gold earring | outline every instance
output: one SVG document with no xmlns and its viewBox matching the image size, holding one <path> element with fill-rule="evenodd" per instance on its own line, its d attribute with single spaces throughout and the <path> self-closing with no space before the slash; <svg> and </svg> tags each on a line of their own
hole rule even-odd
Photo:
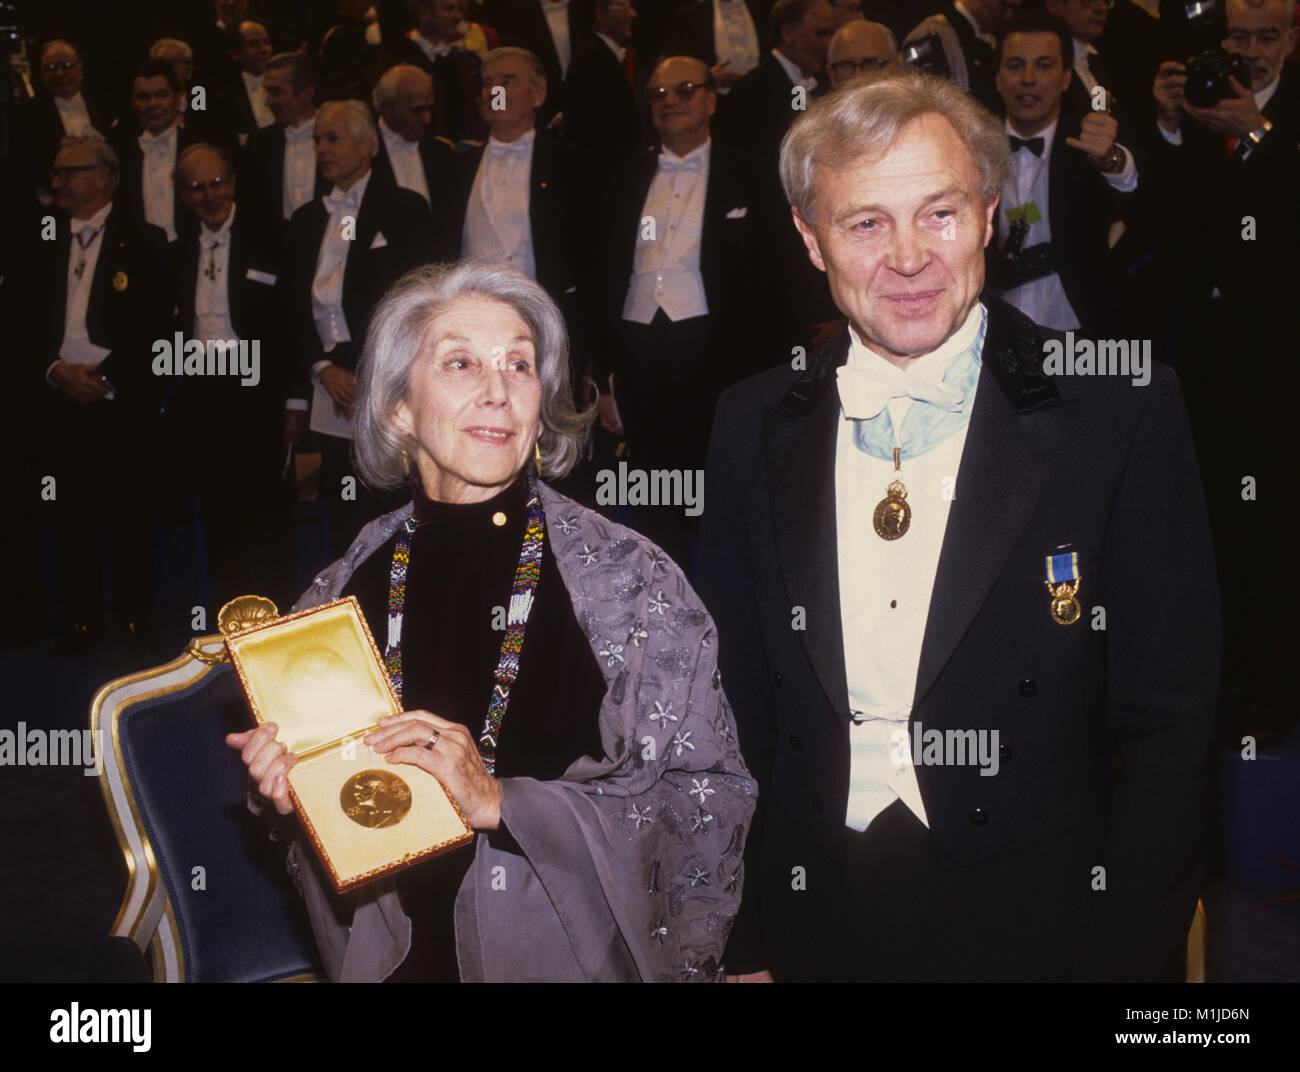
<svg viewBox="0 0 1300 1072">
<path fill-rule="evenodd" d="M 401 456 L 405 471 L 408 475 L 411 471 L 412 466 L 410 457 L 408 453 L 405 449 L 401 449 Z"/>
<path fill-rule="evenodd" d="M 534 447 L 534 461 L 538 477 L 542 477 L 542 457 L 539 440 L 535 440 Z"/>
</svg>

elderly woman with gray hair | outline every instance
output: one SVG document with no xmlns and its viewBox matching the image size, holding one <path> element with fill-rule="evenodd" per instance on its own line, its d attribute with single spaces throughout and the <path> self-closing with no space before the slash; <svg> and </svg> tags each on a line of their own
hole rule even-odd
<svg viewBox="0 0 1300 1072">
<path fill-rule="evenodd" d="M 719 977 L 721 951 L 739 902 L 745 836 L 755 801 L 720 680 L 713 623 L 678 568 L 658 548 L 552 490 L 541 478 L 564 475 L 574 464 L 592 418 L 570 402 L 565 328 L 557 308 L 539 286 L 513 270 L 469 263 L 412 270 L 391 289 L 373 315 L 360 368 L 354 447 L 359 473 L 377 489 L 409 482 L 413 503 L 368 524 L 342 559 L 318 577 L 296 610 L 355 593 L 376 637 L 387 638 L 386 660 L 405 709 L 367 739 L 392 762 L 416 764 L 439 778 L 478 833 L 477 842 L 339 900 L 331 894 L 312 854 L 298 842 L 290 851 L 327 969 L 333 980 L 707 980 Z M 284 776 L 294 761 L 269 726 L 231 737 L 263 793 L 283 815 L 292 809 Z"/>
</svg>

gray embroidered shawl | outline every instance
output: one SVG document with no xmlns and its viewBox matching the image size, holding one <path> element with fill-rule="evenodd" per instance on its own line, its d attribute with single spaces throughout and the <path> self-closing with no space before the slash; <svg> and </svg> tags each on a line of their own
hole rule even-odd
<svg viewBox="0 0 1300 1072">
<path fill-rule="evenodd" d="M 742 852 L 757 793 L 738 751 L 733 717 L 721 687 L 714 624 L 679 569 L 650 542 L 539 483 L 551 548 L 575 612 L 609 685 L 598 715 L 604 757 L 578 759 L 558 781 L 502 779 L 502 819 L 527 858 L 495 850 L 481 833 L 455 905 L 456 944 L 463 981 L 702 981 L 715 979 L 743 885 Z M 411 926 L 391 880 L 374 883 L 341 898 L 334 894 L 312 851 L 296 841 L 288 862 L 306 902 L 326 970 L 334 981 L 383 980 L 409 952 Z M 293 609 L 301 610 L 338 597 L 357 566 L 387 541 L 412 510 L 410 504 L 367 525 L 342 559 L 322 573 Z"/>
</svg>

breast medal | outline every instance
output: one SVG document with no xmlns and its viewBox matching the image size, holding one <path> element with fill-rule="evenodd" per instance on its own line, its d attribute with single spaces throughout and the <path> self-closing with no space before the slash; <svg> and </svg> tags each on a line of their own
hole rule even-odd
<svg viewBox="0 0 1300 1072">
<path fill-rule="evenodd" d="M 900 479 L 896 478 L 886 488 L 886 497 L 876 505 L 873 515 L 873 525 L 876 532 L 881 538 L 890 541 L 897 539 L 906 533 L 910 525 L 911 509 L 906 501 L 907 491 Z M 895 472 L 900 470 L 900 448 L 894 447 Z"/>
<path fill-rule="evenodd" d="M 362 826 L 373 829 L 394 826 L 404 818 L 411 808 L 411 790 L 403 779 L 390 771 L 371 769 L 358 773 L 345 781 L 340 792 L 340 806 L 348 818 Z"/>
<path fill-rule="evenodd" d="M 123 292 L 127 290 L 129 283 L 127 274 L 123 271 L 119 270 L 114 275 L 112 279 L 112 284 L 115 290 L 119 292 Z"/>
<path fill-rule="evenodd" d="M 1045 583 L 1051 596 L 1050 613 L 1053 621 L 1060 625 L 1071 625 L 1080 618 L 1081 609 L 1077 596 L 1081 581 L 1078 571 L 1077 552 L 1046 557 L 1047 578 Z"/>
</svg>

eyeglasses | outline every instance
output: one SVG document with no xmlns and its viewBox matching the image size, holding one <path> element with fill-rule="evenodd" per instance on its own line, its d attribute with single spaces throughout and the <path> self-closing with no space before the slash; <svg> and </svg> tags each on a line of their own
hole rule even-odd
<svg viewBox="0 0 1300 1072">
<path fill-rule="evenodd" d="M 228 188 L 233 185 L 232 179 L 220 176 L 208 182 L 190 182 L 182 184 L 182 191 L 189 193 L 203 193 L 210 189 L 214 193 Z"/>
<path fill-rule="evenodd" d="M 50 175 L 51 180 L 56 179 L 67 181 L 79 172 L 99 170 L 102 165 L 80 165 L 76 166 L 66 166 L 51 168 Z"/>
<path fill-rule="evenodd" d="M 851 60 L 837 61 L 829 65 L 832 72 L 843 78 L 848 78 L 865 71 L 882 69 L 889 64 L 890 60 L 875 58 L 870 58 L 857 61 Z"/>
<path fill-rule="evenodd" d="M 682 101 L 690 100 L 698 89 L 711 89 L 714 85 L 713 80 L 697 83 L 689 81 L 679 83 L 672 87 L 662 86 L 646 87 L 646 98 L 652 103 L 663 103 L 667 98 L 671 89 L 675 100 Z"/>
<path fill-rule="evenodd" d="M 81 60 L 74 60 L 72 61 L 53 61 L 42 64 L 42 69 L 47 73 L 52 74 L 71 71 L 81 64 Z"/>
</svg>

